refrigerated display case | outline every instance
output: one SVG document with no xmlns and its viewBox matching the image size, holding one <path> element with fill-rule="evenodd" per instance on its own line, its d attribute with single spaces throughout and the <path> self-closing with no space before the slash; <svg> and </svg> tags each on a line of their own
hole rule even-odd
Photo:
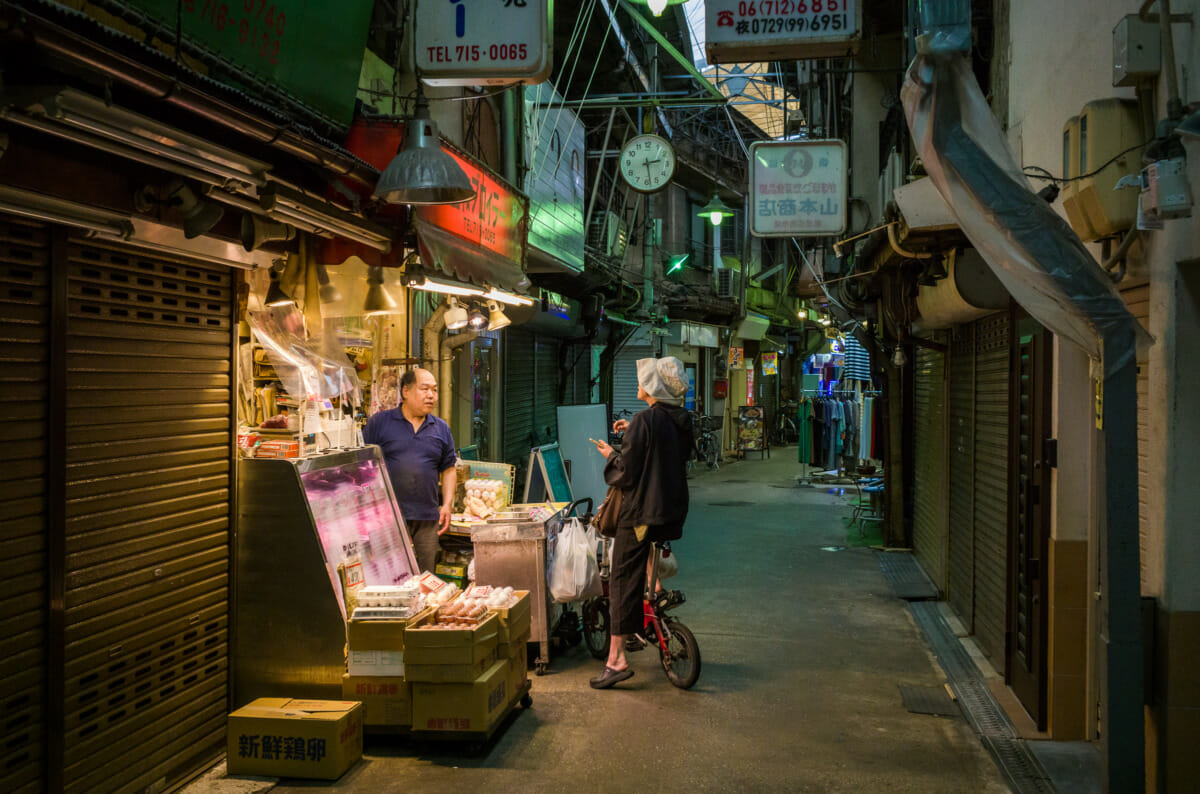
<svg viewBox="0 0 1200 794">
<path fill-rule="evenodd" d="M 345 668 L 346 614 L 343 586 L 400 584 L 418 573 L 411 542 L 399 510 L 378 447 L 370 446 L 295 459 L 241 459 L 238 470 L 238 520 L 234 544 L 233 613 L 234 707 L 260 697 L 340 699 Z"/>
</svg>

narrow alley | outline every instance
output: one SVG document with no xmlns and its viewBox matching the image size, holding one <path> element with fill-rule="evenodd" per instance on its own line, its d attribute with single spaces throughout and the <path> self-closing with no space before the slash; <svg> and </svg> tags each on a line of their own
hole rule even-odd
<svg viewBox="0 0 1200 794">
<path fill-rule="evenodd" d="M 902 601 L 891 593 L 873 550 L 861 545 L 857 528 L 847 530 L 848 502 L 836 489 L 798 486 L 794 447 L 773 450 L 770 460 L 748 459 L 696 474 L 691 481 L 692 506 L 683 540 L 676 545 L 681 573 L 668 583 L 685 591 L 688 601 L 675 612 L 696 633 L 704 662 L 698 685 L 686 692 L 670 685 L 652 648 L 630 655 L 636 676 L 608 691 L 592 691 L 587 681 L 600 668 L 582 644 L 555 658 L 550 673 L 533 679 L 533 707 L 515 717 L 478 759 L 448 747 L 417 747 L 402 739 L 367 738 L 364 761 L 328 788 L 340 791 L 629 791 L 1008 792 L 997 768 L 964 719 L 909 713 L 902 702 L 899 686 L 940 687 L 945 680 Z M 312 782 L 284 781 L 276 792 L 308 791 Z M 198 783 L 188 793 L 210 790 Z"/>
</svg>

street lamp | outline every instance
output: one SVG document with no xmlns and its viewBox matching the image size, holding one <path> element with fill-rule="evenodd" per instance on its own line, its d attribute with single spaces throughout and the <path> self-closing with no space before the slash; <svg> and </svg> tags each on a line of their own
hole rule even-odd
<svg viewBox="0 0 1200 794">
<path fill-rule="evenodd" d="M 714 227 L 720 225 L 724 218 L 733 216 L 734 212 L 720 201 L 719 195 L 715 194 L 707 205 L 700 210 L 699 217 L 706 218 Z"/>
</svg>

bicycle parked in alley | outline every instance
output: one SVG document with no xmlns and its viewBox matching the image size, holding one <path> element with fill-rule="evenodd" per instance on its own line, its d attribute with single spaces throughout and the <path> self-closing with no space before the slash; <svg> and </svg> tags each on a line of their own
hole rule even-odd
<svg viewBox="0 0 1200 794">
<path fill-rule="evenodd" d="M 641 650 L 650 645 L 658 646 L 662 666 L 669 681 L 678 688 L 689 689 L 697 682 L 701 669 L 700 651 L 694 635 L 688 627 L 668 612 L 683 604 L 686 600 L 682 592 L 677 590 L 657 592 L 660 554 L 670 555 L 670 542 L 654 542 L 654 559 L 643 604 L 643 630 L 629 640 L 635 647 L 626 647 L 630 651 Z M 595 659 L 606 659 L 609 649 L 609 616 L 608 575 L 612 540 L 603 540 L 601 544 L 600 565 L 603 593 L 584 602 L 582 613 L 584 644 Z"/>
<path fill-rule="evenodd" d="M 693 460 L 689 461 L 689 471 L 696 461 L 706 464 L 709 469 L 714 470 L 718 469 L 720 464 L 720 446 L 718 433 L 723 425 L 723 415 L 711 416 L 690 412 L 692 418 L 694 441 L 694 451 Z"/>
</svg>

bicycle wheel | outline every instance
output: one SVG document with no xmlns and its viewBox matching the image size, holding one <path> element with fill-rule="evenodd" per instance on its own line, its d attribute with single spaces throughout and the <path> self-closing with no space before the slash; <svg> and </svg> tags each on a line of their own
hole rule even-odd
<svg viewBox="0 0 1200 794">
<path fill-rule="evenodd" d="M 686 689 L 691 688 L 699 678 L 701 667 L 701 657 L 697 642 L 691 631 L 683 624 L 673 619 L 667 619 L 666 624 L 671 633 L 666 653 L 660 652 L 663 668 L 668 678 L 675 687 Z"/>
<path fill-rule="evenodd" d="M 593 657 L 600 660 L 606 659 L 609 651 L 609 602 L 607 597 L 601 596 L 589 599 L 584 605 L 582 618 L 583 626 L 583 638 L 586 646 Z"/>
<path fill-rule="evenodd" d="M 714 439 L 710 436 L 705 435 L 700 441 L 700 454 L 709 469 L 715 469 L 719 467 L 718 450 Z"/>
</svg>

